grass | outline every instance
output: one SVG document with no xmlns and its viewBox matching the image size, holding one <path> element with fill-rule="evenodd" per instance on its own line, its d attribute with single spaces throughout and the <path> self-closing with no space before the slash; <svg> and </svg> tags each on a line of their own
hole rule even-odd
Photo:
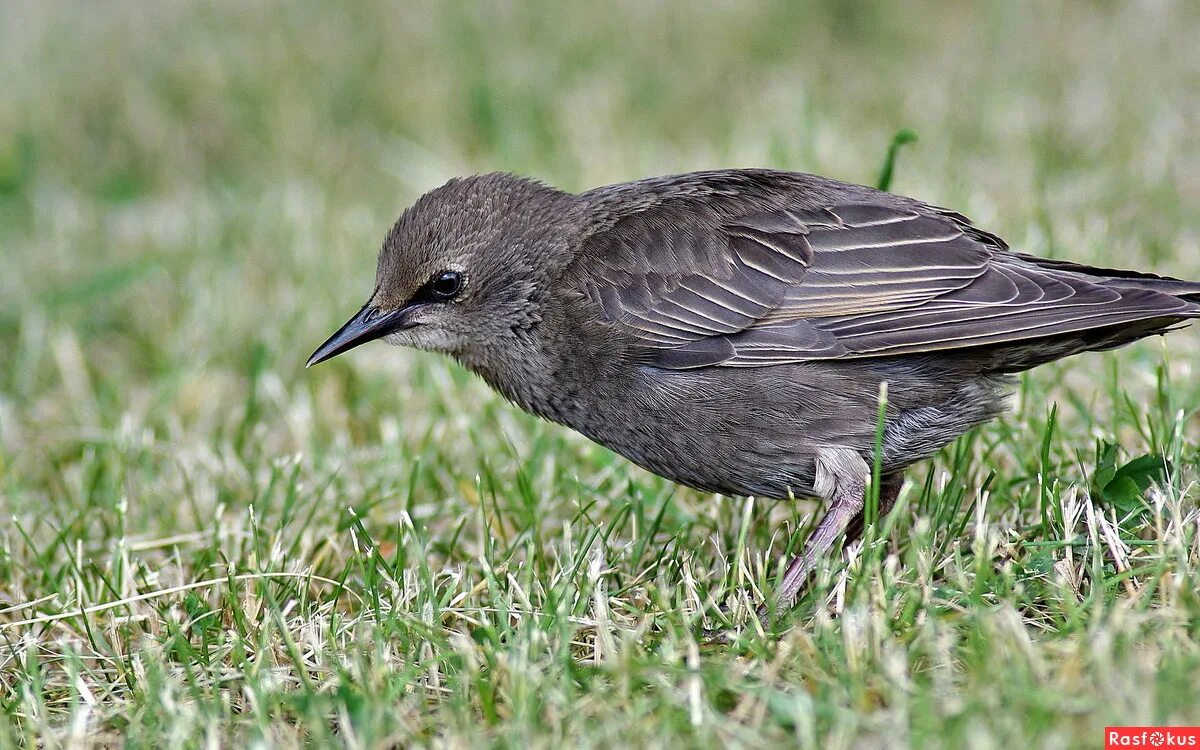
<svg viewBox="0 0 1200 750">
<path fill-rule="evenodd" d="M 748 624 L 731 646 L 704 644 L 700 631 L 726 617 L 742 624 L 807 531 L 812 505 L 699 495 L 644 473 L 582 438 L 518 413 L 448 361 L 377 345 L 306 372 L 303 359 L 369 292 L 377 242 L 402 206 L 453 174 L 508 168 L 574 189 L 651 174 L 721 166 L 773 165 L 874 184 L 894 133 L 919 132 L 889 176 L 892 189 L 960 210 L 1029 252 L 1200 278 L 1197 7 L 1193 4 L 989 3 L 966 4 L 740 3 L 637 3 L 588 8 L 536 0 L 518 5 L 177 2 L 4 4 L 0 15 L 0 535 L 0 746 L 396 745 L 501 746 L 1099 747 L 1105 724 L 1200 724 L 1200 558 L 1195 487 L 1200 440 L 1195 331 L 1041 369 L 1024 378 L 1011 415 L 966 437 L 911 473 L 898 510 L 827 568 L 782 632 L 765 634 Z"/>
</svg>

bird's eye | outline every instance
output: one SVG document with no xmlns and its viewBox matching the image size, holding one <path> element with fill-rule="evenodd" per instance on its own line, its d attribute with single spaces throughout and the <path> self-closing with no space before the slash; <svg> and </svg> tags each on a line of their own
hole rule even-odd
<svg viewBox="0 0 1200 750">
<path fill-rule="evenodd" d="M 433 297 L 444 302 L 455 297 L 461 290 L 463 282 L 462 276 L 459 272 L 447 270 L 440 273 L 432 282 L 430 289 Z"/>
</svg>

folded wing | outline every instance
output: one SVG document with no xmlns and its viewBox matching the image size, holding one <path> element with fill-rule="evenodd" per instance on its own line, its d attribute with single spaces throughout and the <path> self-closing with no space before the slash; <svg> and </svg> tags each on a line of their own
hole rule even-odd
<svg viewBox="0 0 1200 750">
<path fill-rule="evenodd" d="M 910 207 L 868 203 L 842 203 L 818 210 L 787 206 L 723 217 L 718 221 L 688 221 L 664 207 L 633 214 L 588 239 L 588 268 L 583 285 L 608 320 L 627 329 L 645 360 L 662 368 L 680 369 L 713 366 L 762 366 L 822 359 L 888 356 L 1024 341 L 1157 318 L 1192 317 L 1197 305 L 1155 289 L 1107 283 L 1119 281 L 1077 272 L 1078 266 L 1039 265 L 1034 259 L 1010 253 L 1000 240 L 975 228 L 962 216 L 918 205 Z"/>
</svg>

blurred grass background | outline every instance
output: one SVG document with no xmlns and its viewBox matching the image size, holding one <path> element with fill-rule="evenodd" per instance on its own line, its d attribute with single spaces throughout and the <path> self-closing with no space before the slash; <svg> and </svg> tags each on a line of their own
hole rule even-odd
<svg viewBox="0 0 1200 750">
<path fill-rule="evenodd" d="M 1200 6 L 1192 2 L 625 2 L 612 4 L 361 2 L 8 2 L 0 4 L 0 506 L 0 706 L 8 719 L 0 746 L 169 742 L 502 745 L 1098 746 L 1104 724 L 1200 723 L 1195 478 L 1196 332 L 1152 342 L 1043 369 L 1025 379 L 1013 417 L 983 429 L 913 475 L 904 506 L 876 545 L 829 570 L 787 634 L 716 649 L 697 644 L 700 622 L 724 602 L 745 614 L 744 583 L 770 590 L 781 553 L 800 540 L 809 507 L 719 499 L 672 487 L 573 435 L 519 414 L 447 361 L 377 345 L 308 372 L 303 360 L 370 292 L 377 245 L 397 213 L 420 194 L 456 174 L 509 169 L 573 190 L 649 175 L 718 167 L 772 166 L 872 184 L 894 132 L 911 127 L 921 138 L 901 152 L 892 189 L 963 212 L 1022 251 L 1200 278 Z M 1134 511 L 1107 506 L 1093 479 L 1105 466 L 1097 440 L 1120 444 L 1120 456 L 1166 455 L 1172 476 Z"/>
</svg>

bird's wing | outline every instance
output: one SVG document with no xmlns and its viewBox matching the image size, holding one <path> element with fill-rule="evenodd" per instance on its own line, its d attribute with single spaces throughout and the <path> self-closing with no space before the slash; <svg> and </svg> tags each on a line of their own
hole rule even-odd
<svg viewBox="0 0 1200 750">
<path fill-rule="evenodd" d="M 1008 251 L 1002 241 L 970 225 L 963 216 L 920 205 L 891 205 L 880 202 L 834 204 L 819 210 L 785 206 L 689 223 L 686 214 L 650 209 L 627 216 L 585 241 L 588 268 L 581 285 L 609 321 L 626 329 L 640 354 L 650 364 L 673 370 L 711 366 L 760 366 L 824 359 L 887 356 L 1010 343 L 1194 311 L 1195 305 L 1155 290 L 1108 286 L 1085 275 L 1036 265 Z"/>
</svg>

